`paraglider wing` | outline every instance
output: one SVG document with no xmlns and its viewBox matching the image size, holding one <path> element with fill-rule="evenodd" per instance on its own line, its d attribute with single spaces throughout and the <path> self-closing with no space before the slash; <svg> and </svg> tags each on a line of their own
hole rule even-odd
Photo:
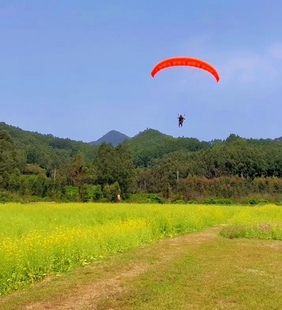
<svg viewBox="0 0 282 310">
<path fill-rule="evenodd" d="M 169 67 L 180 66 L 189 66 L 194 67 L 205 70 L 211 73 L 215 78 L 217 82 L 218 82 L 220 78 L 218 73 L 216 69 L 213 66 L 206 62 L 202 60 L 194 58 L 188 57 L 172 57 L 174 58 L 169 58 L 162 61 L 157 64 L 156 65 L 153 69 L 151 73 L 151 75 L 154 79 L 154 76 L 161 70 Z"/>
</svg>

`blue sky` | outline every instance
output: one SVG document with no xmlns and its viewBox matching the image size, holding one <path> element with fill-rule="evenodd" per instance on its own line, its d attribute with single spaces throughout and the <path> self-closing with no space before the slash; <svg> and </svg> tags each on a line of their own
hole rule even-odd
<svg viewBox="0 0 282 310">
<path fill-rule="evenodd" d="M 96 140 L 113 128 L 132 137 L 149 127 L 173 136 L 195 137 L 201 140 L 224 139 L 232 133 L 248 138 L 274 138 L 282 136 L 282 1 L 256 0 L 178 0 L 171 1 L 157 0 L 106 0 L 102 1 L 84 0 L 11 0 L 0 2 L 0 121 L 23 129 L 86 142 Z M 189 56 L 202 59 L 212 64 L 220 74 L 221 79 L 219 83 L 208 73 L 199 69 L 179 67 L 163 70 L 153 79 L 150 74 L 155 64 L 163 59 L 175 56 Z M 177 126 L 177 113 L 186 113 L 186 120 L 182 129 Z"/>
</svg>

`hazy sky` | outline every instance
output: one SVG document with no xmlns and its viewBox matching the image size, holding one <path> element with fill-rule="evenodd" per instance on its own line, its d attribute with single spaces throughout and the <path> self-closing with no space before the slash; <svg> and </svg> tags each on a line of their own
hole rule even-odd
<svg viewBox="0 0 282 310">
<path fill-rule="evenodd" d="M 23 129 L 86 142 L 96 140 L 113 128 L 132 137 L 149 127 L 173 136 L 195 137 L 201 140 L 224 139 L 232 133 L 248 138 L 273 138 L 282 136 L 282 1 L 271 0 L 109 0 L 1 0 L 0 5 L 0 121 Z M 199 58 L 211 63 L 219 72 L 221 79 L 219 83 L 207 72 L 195 68 L 181 67 L 163 70 L 153 79 L 150 74 L 154 65 L 161 60 L 175 56 L 189 56 Z M 185 113 L 187 118 L 182 129 L 177 127 L 177 113 Z"/>
</svg>

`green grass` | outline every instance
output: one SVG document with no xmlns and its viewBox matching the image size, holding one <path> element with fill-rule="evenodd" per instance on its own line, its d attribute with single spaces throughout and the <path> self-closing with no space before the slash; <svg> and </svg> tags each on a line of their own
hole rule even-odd
<svg viewBox="0 0 282 310">
<path fill-rule="evenodd" d="M 221 235 L 228 238 L 238 238 L 261 239 L 278 240 L 282 240 L 282 208 L 273 205 L 269 205 L 264 207 L 246 208 L 242 209 L 229 219 L 229 224 L 221 230 Z"/>
<path fill-rule="evenodd" d="M 196 244 L 182 245 L 180 252 L 172 260 L 158 266 L 127 283 L 128 289 L 127 293 L 116 299 L 103 298 L 99 304 L 99 309 L 129 309 L 134 310 L 191 309 L 195 310 L 224 309 L 263 309 L 280 309 L 282 305 L 281 296 L 282 292 L 281 285 L 281 255 L 277 249 L 269 247 L 267 243 L 262 243 L 255 240 L 237 241 L 217 238 L 200 246 Z"/>
<path fill-rule="evenodd" d="M 223 309 L 249 310 L 282 309 L 281 265 L 282 261 L 281 245 L 280 241 L 249 239 L 233 239 L 223 238 L 218 234 L 220 227 L 173 238 L 163 239 L 156 243 L 137 248 L 127 252 L 112 256 L 104 260 L 88 266 L 79 268 L 62 276 L 49 278 L 45 281 L 23 291 L 0 298 L 0 310 L 35 309 L 60 309 L 139 310 L 191 309 L 196 310 Z"/>
<path fill-rule="evenodd" d="M 282 208 L 277 206 L 251 207 L 227 206 L 183 205 L 148 205 L 126 204 L 78 204 L 59 204 L 37 203 L 24 205 L 20 204 L 8 204 L 0 205 L 0 259 L 1 263 L 0 280 L 0 294 L 4 295 L 23 288 L 42 280 L 48 276 L 67 272 L 79 266 L 84 266 L 118 253 L 125 252 L 143 245 L 154 243 L 161 239 L 199 231 L 222 224 L 228 224 L 223 228 L 222 235 L 231 238 L 230 230 L 234 231 L 234 227 L 244 227 L 249 231 L 253 231 L 255 227 L 271 227 L 271 232 L 266 236 L 275 240 L 274 236 L 281 236 Z M 248 237 L 259 238 L 257 234 L 249 233 Z M 243 233 L 235 236 L 243 237 Z"/>
</svg>

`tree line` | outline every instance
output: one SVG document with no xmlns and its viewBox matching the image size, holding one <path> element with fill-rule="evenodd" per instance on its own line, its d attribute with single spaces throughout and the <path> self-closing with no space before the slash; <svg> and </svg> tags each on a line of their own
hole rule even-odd
<svg viewBox="0 0 282 310">
<path fill-rule="evenodd" d="M 121 194 L 122 199 L 130 201 L 133 196 L 151 195 L 156 194 L 161 197 L 160 201 L 183 202 L 207 202 L 212 203 L 216 201 L 229 202 L 243 202 L 264 200 L 282 202 L 282 142 L 268 139 L 244 139 L 233 134 L 225 140 L 216 140 L 209 142 L 202 141 L 192 138 L 173 138 L 152 130 L 146 130 L 132 139 L 128 140 L 116 147 L 104 143 L 98 146 L 92 146 L 88 144 L 67 139 L 56 138 L 50 135 L 31 134 L 14 128 L 10 131 L 0 126 L 0 201 L 18 200 L 22 201 L 31 200 L 84 201 L 115 201 L 117 195 Z"/>
</svg>

